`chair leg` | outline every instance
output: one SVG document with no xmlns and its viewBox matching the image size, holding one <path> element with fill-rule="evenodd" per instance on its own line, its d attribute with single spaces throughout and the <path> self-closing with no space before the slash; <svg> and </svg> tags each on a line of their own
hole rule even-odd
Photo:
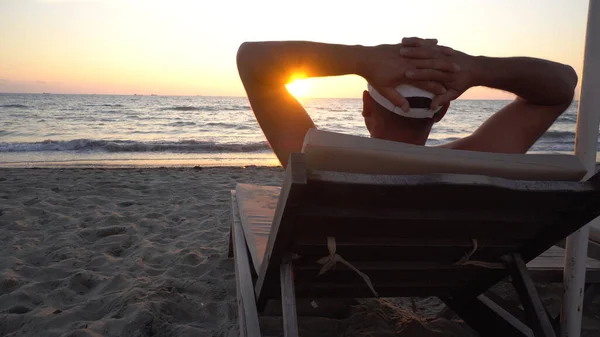
<svg viewBox="0 0 600 337">
<path fill-rule="evenodd" d="M 292 260 L 290 256 L 283 259 L 280 269 L 280 275 L 281 297 L 284 331 L 284 336 L 289 337 L 298 337 L 298 329 L 296 307 L 295 290 L 294 286 Z"/>
<path fill-rule="evenodd" d="M 448 298 L 441 299 L 472 328 L 482 336 L 491 337 L 528 337 L 533 335 L 532 331 L 523 323 L 499 305 L 484 295 L 479 296 L 467 301 Z"/>
<path fill-rule="evenodd" d="M 235 196 L 232 196 L 233 206 L 232 211 L 233 217 L 232 230 L 232 235 L 234 254 L 234 268 L 236 279 L 238 314 L 240 336 L 247 337 L 259 337 L 261 336 L 253 284 L 252 279 L 250 260 L 247 252 L 248 250 L 239 218 L 237 215 L 238 211 Z"/>
<path fill-rule="evenodd" d="M 526 314 L 528 324 L 533 331 L 535 337 L 557 337 L 546 311 L 540 299 L 532 279 L 528 273 L 526 265 L 520 254 L 511 254 L 509 260 L 509 266 L 511 273 L 513 284 L 518 293 Z"/>
</svg>

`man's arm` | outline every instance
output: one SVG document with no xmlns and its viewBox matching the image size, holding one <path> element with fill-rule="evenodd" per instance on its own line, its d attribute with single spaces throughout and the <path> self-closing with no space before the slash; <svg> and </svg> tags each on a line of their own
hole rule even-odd
<svg viewBox="0 0 600 337">
<path fill-rule="evenodd" d="M 401 45 L 383 45 L 372 47 L 340 45 L 298 41 L 282 41 L 280 42 L 246 42 L 238 49 L 237 60 L 238 70 L 257 120 L 271 146 L 281 163 L 286 167 L 290 152 L 300 152 L 306 132 L 315 125 L 303 107 L 286 89 L 285 85 L 298 75 L 306 77 L 318 77 L 354 74 L 364 77 L 383 95 L 398 106 L 408 109 L 408 102 L 393 89 L 400 83 L 408 83 L 405 76 L 406 70 L 426 68 L 434 70 L 433 80 L 416 82 L 414 84 L 432 92 L 439 93 L 446 92 L 439 81 L 449 78 L 448 74 L 457 70 L 449 60 L 428 58 L 408 61 L 401 56 L 400 51 Z M 439 53 L 452 54 L 450 49 L 439 49 Z"/>
<path fill-rule="evenodd" d="M 329 45 L 300 42 L 262 42 L 250 43 L 246 42 L 240 46 L 237 56 L 238 70 L 249 100 L 258 122 L 266 137 L 282 165 L 286 167 L 290 152 L 300 152 L 305 135 L 308 130 L 315 127 L 314 123 L 303 107 L 287 90 L 285 85 L 290 82 L 294 76 L 331 76 L 357 73 L 358 66 L 361 50 L 358 46 Z"/>
<path fill-rule="evenodd" d="M 484 86 L 514 93 L 517 97 L 514 101 L 493 115 L 486 121 L 471 135 L 462 139 L 443 145 L 443 147 L 488 152 L 524 153 L 543 135 L 552 124 L 568 107 L 573 99 L 574 89 L 578 80 L 575 71 L 569 66 L 546 60 L 524 57 L 503 58 L 475 57 L 455 50 L 454 55 L 437 57 L 447 58 L 458 64 L 461 69 L 456 75 L 454 81 L 444 81 L 447 92 L 435 97 L 432 102 L 432 108 L 445 104 L 457 98 L 470 87 Z M 405 47 L 403 53 L 407 58 L 430 58 L 433 50 L 416 45 L 423 39 L 412 38 L 403 40 Z M 415 80 L 429 80 L 433 77 L 428 70 L 418 70 L 407 73 L 407 78 Z"/>
<path fill-rule="evenodd" d="M 478 151 L 509 153 L 525 153 L 548 129 L 554 122 L 570 105 L 578 79 L 574 70 L 569 66 L 541 59 L 523 57 L 507 58 L 475 57 L 459 52 L 450 57 L 462 67 L 455 82 L 444 83 L 448 89 L 447 93 L 437 97 L 432 101 L 432 106 L 443 104 L 457 97 L 470 87 L 483 86 L 508 91 L 518 96 L 515 100 L 489 118 L 472 135 L 442 146 L 451 148 Z M 424 80 L 428 79 L 424 71 L 418 70 L 410 78 Z"/>
<path fill-rule="evenodd" d="M 525 153 L 548 129 L 555 121 L 569 106 L 572 101 L 578 79 L 574 70 L 569 66 L 545 60 L 530 58 L 495 58 L 479 57 L 475 59 L 474 76 L 474 86 L 484 86 L 514 93 L 517 97 L 514 101 L 487 119 L 472 135 L 447 145 L 453 148 L 478 151 L 510 153 Z"/>
</svg>

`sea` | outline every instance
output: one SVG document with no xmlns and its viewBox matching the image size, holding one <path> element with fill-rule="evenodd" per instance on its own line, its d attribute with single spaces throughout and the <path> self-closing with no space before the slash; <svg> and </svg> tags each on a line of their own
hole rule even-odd
<svg viewBox="0 0 600 337">
<path fill-rule="evenodd" d="M 158 167 L 189 166 L 275 166 L 279 164 L 259 127 L 246 97 L 167 96 L 149 95 L 76 95 L 48 94 L 0 94 L 0 167 Z M 510 102 L 495 100 L 458 100 L 453 102 L 445 118 L 434 127 L 427 145 L 435 146 L 469 135 L 491 115 Z M 319 129 L 362 136 L 369 136 L 361 115 L 362 101 L 358 98 L 314 98 L 301 101 Z M 577 102 L 573 102 L 569 108 L 535 145 L 530 149 L 530 153 L 573 153 L 576 122 Z"/>
</svg>

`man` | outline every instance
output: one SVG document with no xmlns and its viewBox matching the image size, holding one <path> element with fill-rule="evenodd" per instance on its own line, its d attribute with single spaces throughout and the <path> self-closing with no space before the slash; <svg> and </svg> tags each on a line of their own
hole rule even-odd
<svg viewBox="0 0 600 337">
<path fill-rule="evenodd" d="M 371 137 L 420 145 L 424 145 L 433 124 L 443 118 L 451 101 L 457 98 L 470 87 L 483 86 L 511 92 L 517 96 L 515 100 L 494 114 L 469 136 L 443 145 L 448 148 L 476 151 L 511 153 L 525 153 L 571 103 L 578 78 L 573 69 L 569 66 L 545 60 L 525 57 L 497 58 L 471 55 L 438 45 L 436 39 L 405 38 L 398 45 L 380 45 L 372 47 L 329 44 L 299 41 L 265 42 L 246 42 L 240 46 L 237 56 L 238 70 L 258 122 L 280 162 L 285 168 L 290 152 L 300 152 L 306 132 L 315 125 L 303 107 L 285 88 L 295 74 L 303 74 L 308 77 L 319 77 L 355 74 L 363 77 L 382 96 L 407 113 L 410 108 L 408 101 L 394 89 L 403 83 L 434 93 L 429 109 L 438 110 L 431 118 L 410 118 L 394 113 L 375 101 L 368 91 L 363 92 L 363 116 Z"/>
</svg>

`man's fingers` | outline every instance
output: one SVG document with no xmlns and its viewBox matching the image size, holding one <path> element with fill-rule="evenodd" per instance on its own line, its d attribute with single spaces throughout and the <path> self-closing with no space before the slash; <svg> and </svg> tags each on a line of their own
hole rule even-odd
<svg viewBox="0 0 600 337">
<path fill-rule="evenodd" d="M 456 72 L 460 70 L 460 66 L 457 64 L 450 61 L 446 59 L 417 59 L 415 60 L 411 60 L 411 64 L 415 66 L 418 69 L 432 69 L 449 72 Z"/>
<path fill-rule="evenodd" d="M 400 55 L 407 58 L 422 59 L 430 59 L 435 57 L 441 54 L 441 51 L 434 47 L 404 47 L 400 49 Z"/>
<path fill-rule="evenodd" d="M 441 50 L 444 55 L 448 56 L 452 56 L 454 53 L 454 49 L 451 48 L 446 46 L 439 46 L 438 48 Z"/>
<path fill-rule="evenodd" d="M 386 98 L 396 106 L 401 107 L 402 111 L 408 112 L 410 108 L 408 101 L 393 88 L 387 87 L 383 87 L 385 88 L 376 88 L 376 89 L 380 94 Z"/>
<path fill-rule="evenodd" d="M 416 37 L 411 37 L 407 38 L 403 38 L 402 41 L 402 45 L 407 46 L 413 47 L 430 46 L 437 45 L 438 41 L 437 39 L 424 39 Z"/>
<path fill-rule="evenodd" d="M 416 81 L 427 81 L 448 82 L 452 82 L 456 80 L 456 75 L 452 73 L 445 72 L 433 69 L 415 69 L 413 70 L 408 70 L 405 75 L 409 80 Z"/>
<path fill-rule="evenodd" d="M 443 105 L 457 98 L 458 96 L 456 92 L 452 90 L 448 90 L 445 94 L 435 96 L 432 101 L 430 108 L 432 110 L 434 110 Z"/>
<path fill-rule="evenodd" d="M 450 56 L 454 55 L 454 50 L 451 48 L 443 46 L 432 45 L 414 46 L 409 46 L 402 44 L 400 50 L 400 55 L 407 58 L 420 59 L 424 59 L 435 58 L 441 56 Z"/>
<path fill-rule="evenodd" d="M 442 95 L 446 93 L 447 91 L 446 89 L 441 83 L 432 81 L 411 81 L 406 84 L 408 84 L 414 86 L 437 95 Z"/>
</svg>

